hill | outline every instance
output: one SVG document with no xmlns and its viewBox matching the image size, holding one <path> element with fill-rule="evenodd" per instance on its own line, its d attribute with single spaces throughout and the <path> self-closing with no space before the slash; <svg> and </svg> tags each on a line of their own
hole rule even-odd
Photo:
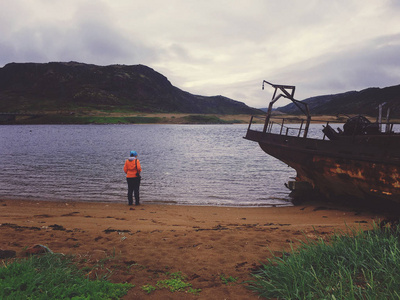
<svg viewBox="0 0 400 300">
<path fill-rule="evenodd" d="M 144 65 L 118 65 L 100 66 L 75 62 L 52 62 L 43 64 L 37 63 L 10 63 L 0 69 L 0 112 L 34 112 L 38 113 L 70 111 L 76 113 L 84 111 L 99 110 L 110 112 L 178 113 L 217 114 L 256 114 L 261 112 L 242 103 L 222 96 L 213 96 L 209 97 L 190 94 L 172 85 L 170 81 L 163 75 Z"/>
<path fill-rule="evenodd" d="M 316 115 L 356 114 L 361 114 L 371 116 L 377 116 L 379 104 L 386 103 L 384 107 L 384 112 L 390 107 L 390 115 L 393 117 L 400 118 L 400 85 L 393 86 L 384 88 L 370 88 L 359 91 L 351 91 L 343 93 L 331 95 L 326 95 L 308 98 L 304 100 L 309 106 L 311 114 Z M 292 103 L 283 107 L 277 108 L 278 111 L 289 114 L 298 114 L 300 113 L 296 106 Z"/>
</svg>

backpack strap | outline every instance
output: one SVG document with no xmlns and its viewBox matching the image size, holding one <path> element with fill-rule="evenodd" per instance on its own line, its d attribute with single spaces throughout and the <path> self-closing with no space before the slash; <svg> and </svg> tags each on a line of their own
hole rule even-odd
<svg viewBox="0 0 400 300">
<path fill-rule="evenodd" d="M 137 159 L 136 157 L 135 162 L 137 171 L 136 175 L 139 179 L 141 177 L 138 170 L 137 165 Z"/>
</svg>

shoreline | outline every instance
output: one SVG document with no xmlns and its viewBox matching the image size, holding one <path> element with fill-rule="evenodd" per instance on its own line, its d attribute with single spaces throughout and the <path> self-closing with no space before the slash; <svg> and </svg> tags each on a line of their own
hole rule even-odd
<svg viewBox="0 0 400 300">
<path fill-rule="evenodd" d="M 212 114 L 190 113 L 120 113 L 93 111 L 95 112 L 70 112 L 66 113 L 50 112 L 33 112 L 19 115 L 13 120 L 0 122 L 0 125 L 111 125 L 115 124 L 136 125 L 145 124 L 164 125 L 168 124 L 172 125 L 237 125 L 249 124 L 252 115 L 246 114 Z M 310 123 L 317 124 L 324 124 L 328 121 L 342 123 L 346 120 L 340 120 L 334 115 L 314 115 Z M 271 119 L 280 122 L 284 117 L 288 123 L 300 123 L 304 116 L 300 115 L 273 114 Z M 253 124 L 264 124 L 265 118 L 265 114 L 254 115 Z M 394 118 L 391 122 L 400 122 L 399 118 Z M 366 116 L 373 122 L 376 117 Z"/>
<path fill-rule="evenodd" d="M 123 203 L 33 200 L 10 200 L 0 199 L 0 250 L 15 250 L 18 257 L 26 257 L 23 250 L 36 244 L 45 245 L 54 252 L 75 255 L 80 267 L 104 264 L 95 272 L 106 273 L 106 268 L 112 271 L 110 281 L 115 282 L 128 282 L 135 285 L 124 299 L 257 299 L 259 298 L 240 283 L 251 279 L 250 273 L 268 258 L 299 246 L 301 241 L 323 239 L 328 240 L 333 233 L 358 228 L 362 230 L 370 229 L 373 223 L 385 219 L 385 215 L 361 209 L 357 209 L 326 203 L 309 202 L 294 206 L 276 207 L 230 207 L 148 204 L 137 206 L 129 206 Z M 139 288 L 146 284 L 155 285 L 157 279 L 167 272 L 182 272 L 195 289 L 202 289 L 198 296 L 177 292 L 173 293 L 161 290 L 148 295 Z M 220 280 L 221 275 L 236 277 L 239 283 L 227 285 Z"/>
<path fill-rule="evenodd" d="M 183 203 L 179 203 L 175 201 L 166 201 L 148 200 L 146 201 L 141 201 L 141 205 L 152 206 L 171 206 L 194 207 L 207 207 L 214 208 L 212 207 L 231 208 L 270 208 L 277 207 L 275 208 L 285 207 L 289 207 L 296 206 L 291 201 L 287 200 L 281 200 L 287 202 L 287 204 L 273 204 L 257 205 L 259 204 L 252 205 L 216 204 L 196 204 L 192 203 L 188 204 Z M 29 201 L 34 202 L 38 201 L 40 202 L 44 202 L 83 203 L 113 204 L 126 205 L 128 200 L 113 201 L 115 200 L 106 201 L 102 200 L 84 200 L 62 199 L 36 198 L 28 198 L 18 197 L 14 198 L 10 197 L 0 197 L 0 201 Z M 321 206 L 326 202 L 321 201 Z"/>
</svg>

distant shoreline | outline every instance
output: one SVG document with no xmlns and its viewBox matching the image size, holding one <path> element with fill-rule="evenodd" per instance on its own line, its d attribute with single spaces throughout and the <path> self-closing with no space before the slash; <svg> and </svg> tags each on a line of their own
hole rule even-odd
<svg viewBox="0 0 400 300">
<path fill-rule="evenodd" d="M 126 124 L 247 124 L 252 116 L 246 114 L 240 115 L 201 114 L 165 113 L 107 113 L 99 112 L 77 113 L 35 113 L 18 114 L 14 115 L 9 118 L 2 121 L 0 119 L 0 125 L 23 125 L 46 124 Z"/>
<path fill-rule="evenodd" d="M 244 114 L 212 114 L 168 113 L 115 113 L 93 112 L 82 113 L 66 112 L 61 113 L 53 112 L 44 113 L 36 112 L 28 113 L 16 114 L 7 119 L 0 119 L 0 125 L 47 125 L 58 124 L 62 125 L 85 124 L 249 124 L 252 115 Z M 286 115 L 274 115 L 272 118 L 279 122 L 285 117 L 285 123 L 300 123 L 303 118 L 301 115 Z M 325 115 L 323 116 L 313 116 L 312 123 L 319 123 L 323 124 L 327 121 L 334 122 L 343 122 L 347 121 L 343 118 L 339 119 L 335 116 Z M 265 115 L 258 115 L 253 118 L 253 123 L 264 124 Z M 372 117 L 368 118 L 373 122 L 376 120 Z M 400 122 L 400 120 L 392 120 L 392 122 Z"/>
</svg>

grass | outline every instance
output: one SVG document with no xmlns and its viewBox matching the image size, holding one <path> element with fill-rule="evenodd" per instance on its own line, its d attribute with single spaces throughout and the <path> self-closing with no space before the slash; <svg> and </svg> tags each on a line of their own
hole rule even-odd
<svg viewBox="0 0 400 300">
<path fill-rule="evenodd" d="M 284 254 L 281 258 L 275 256 L 267 261 L 260 269 L 253 274 L 254 278 L 249 287 L 262 297 L 282 299 L 400 299 L 400 227 L 398 226 L 380 228 L 375 224 L 373 230 L 365 232 L 360 230 L 345 234 L 335 234 L 329 244 L 320 238 L 317 242 L 311 241 L 302 244 L 299 249 L 288 254 Z"/>
<path fill-rule="evenodd" d="M 229 285 L 231 283 L 236 283 L 238 279 L 239 278 L 237 278 L 230 276 L 226 276 L 225 274 L 221 274 L 220 277 L 221 280 L 224 284 Z"/>
<path fill-rule="evenodd" d="M 0 299 L 72 299 L 76 300 L 81 299 L 118 299 L 126 294 L 129 289 L 134 286 L 127 284 L 114 284 L 105 280 L 90 280 L 73 264 L 71 260 L 61 255 L 55 254 L 47 254 L 43 256 L 33 256 L 23 260 L 19 260 L 8 264 L 4 264 L 0 269 Z"/>
<path fill-rule="evenodd" d="M 171 292 L 181 291 L 192 294 L 197 295 L 201 292 L 201 289 L 193 289 L 190 283 L 186 282 L 187 276 L 181 272 L 177 272 L 171 273 L 167 272 L 166 275 L 169 277 L 166 279 L 157 281 L 155 286 L 148 284 L 141 287 L 143 291 L 149 294 L 157 290 L 167 289 Z"/>
</svg>

